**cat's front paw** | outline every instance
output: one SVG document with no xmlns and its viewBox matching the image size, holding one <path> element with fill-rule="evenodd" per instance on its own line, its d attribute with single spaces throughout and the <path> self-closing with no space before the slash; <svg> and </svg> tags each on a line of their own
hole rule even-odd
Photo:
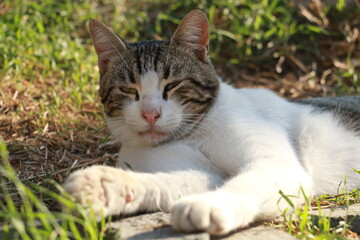
<svg viewBox="0 0 360 240">
<path fill-rule="evenodd" d="M 175 203 L 171 211 L 171 223 L 174 228 L 179 231 L 191 232 L 197 230 L 209 232 L 210 234 L 217 235 L 221 235 L 229 233 L 231 231 L 241 227 L 246 227 L 255 217 L 253 211 L 247 211 L 245 205 L 243 211 L 239 212 L 240 202 L 235 204 L 235 200 L 232 196 L 228 196 L 215 193 L 208 193 L 200 195 L 192 196 L 184 198 Z"/>
<path fill-rule="evenodd" d="M 76 199 L 79 203 L 85 207 L 90 207 L 93 211 L 96 217 L 99 218 L 102 214 L 105 216 L 123 213 L 128 213 L 136 210 L 138 204 L 135 200 L 135 195 L 141 195 L 141 186 L 132 175 L 122 170 L 110 167 L 100 166 L 93 166 L 74 173 L 68 178 L 63 186 L 66 191 Z"/>
</svg>

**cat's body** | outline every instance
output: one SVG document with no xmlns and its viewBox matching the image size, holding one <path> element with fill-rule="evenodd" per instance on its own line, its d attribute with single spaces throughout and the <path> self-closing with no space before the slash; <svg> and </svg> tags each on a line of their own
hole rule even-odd
<svg viewBox="0 0 360 240">
<path fill-rule="evenodd" d="M 286 201 L 280 201 L 279 189 L 288 195 L 299 195 L 301 187 L 308 196 L 336 192 L 340 183 L 345 177 L 349 190 L 360 186 L 360 177 L 352 169 L 360 169 L 360 97 L 290 102 L 265 89 L 236 89 L 220 81 L 215 73 L 207 56 L 208 31 L 206 17 L 201 11 L 193 11 L 185 17 L 170 42 L 144 42 L 136 44 L 126 44 L 99 22 L 91 22 L 90 27 L 99 59 L 100 71 L 102 75 L 100 93 L 108 116 L 107 122 L 114 135 L 123 143 L 119 158 L 119 165 L 125 170 L 97 166 L 76 172 L 66 182 L 65 189 L 84 205 L 89 201 L 97 214 L 103 211 L 106 215 L 158 210 L 171 211 L 173 228 L 184 231 L 204 230 L 214 234 L 223 234 L 240 227 L 246 226 L 254 220 L 274 217 L 287 205 Z M 125 171 L 129 164 L 135 172 Z M 301 197 L 292 200 L 301 204 Z"/>
</svg>

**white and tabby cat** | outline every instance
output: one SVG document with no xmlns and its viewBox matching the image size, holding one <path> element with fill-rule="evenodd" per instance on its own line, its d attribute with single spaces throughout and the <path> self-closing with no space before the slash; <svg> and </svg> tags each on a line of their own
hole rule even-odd
<svg viewBox="0 0 360 240">
<path fill-rule="evenodd" d="M 69 177 L 64 185 L 65 189 L 83 205 L 89 203 L 97 215 L 102 211 L 105 215 L 128 214 L 144 211 L 170 211 L 172 224 L 175 229 L 185 231 L 203 230 L 213 234 L 222 234 L 247 225 L 255 220 L 271 218 L 279 214 L 279 209 L 287 206 L 285 201 L 280 201 L 279 189 L 289 195 L 298 195 L 301 186 L 307 195 L 335 193 L 340 182 L 346 177 L 348 189 L 360 187 L 360 176 L 352 170 L 360 168 L 360 97 L 318 99 L 290 102 L 265 89 L 236 89 L 222 82 L 216 74 L 208 56 L 209 29 L 206 15 L 201 10 L 194 10 L 187 14 L 169 41 L 146 41 L 131 43 L 124 41 L 96 19 L 90 21 L 90 31 L 99 59 L 100 79 L 100 94 L 107 118 L 108 127 L 122 144 L 119 160 L 120 169 L 102 166 L 94 166 L 76 172 Z M 126 170 L 125 162 L 130 164 L 134 171 Z M 297 202 L 302 202 L 300 197 Z"/>
</svg>

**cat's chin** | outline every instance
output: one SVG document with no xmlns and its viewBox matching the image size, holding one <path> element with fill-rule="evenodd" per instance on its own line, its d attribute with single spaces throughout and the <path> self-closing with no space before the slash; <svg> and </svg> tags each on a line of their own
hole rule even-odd
<svg viewBox="0 0 360 240">
<path fill-rule="evenodd" d="M 158 131 L 153 129 L 149 129 L 149 130 L 143 132 L 139 132 L 139 134 L 144 141 L 153 146 L 156 146 L 160 144 L 165 140 L 168 138 L 168 134 L 164 132 Z"/>
<path fill-rule="evenodd" d="M 167 134 L 163 132 L 152 129 L 142 132 L 139 133 L 141 136 L 152 140 L 159 140 L 165 137 L 166 137 Z"/>
</svg>

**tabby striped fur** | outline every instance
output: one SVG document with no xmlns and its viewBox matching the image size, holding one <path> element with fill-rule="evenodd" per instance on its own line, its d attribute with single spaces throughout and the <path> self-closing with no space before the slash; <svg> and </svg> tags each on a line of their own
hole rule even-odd
<svg viewBox="0 0 360 240">
<path fill-rule="evenodd" d="M 110 57 L 108 52 L 104 60 L 99 55 L 99 64 L 101 77 L 100 86 L 100 96 L 110 125 L 118 125 L 120 121 L 115 121 L 118 119 L 126 119 L 123 111 L 131 105 L 141 105 L 144 100 L 144 95 L 150 88 L 154 87 L 162 97 L 158 107 L 162 111 L 162 105 L 166 102 L 172 101 L 181 107 L 181 112 L 184 116 L 183 121 L 173 128 L 170 135 L 163 139 L 155 140 L 149 142 L 150 144 L 155 145 L 184 137 L 190 134 L 192 128 L 196 126 L 205 115 L 211 107 L 217 95 L 219 86 L 219 81 L 214 69 L 206 53 L 201 57 L 197 48 L 192 48 L 178 40 L 175 35 L 170 41 L 156 41 L 152 40 L 133 43 L 126 42 L 112 32 L 100 22 L 92 21 L 93 28 L 99 28 L 103 31 L 92 30 L 93 39 L 105 37 L 105 41 L 112 42 L 121 42 L 121 44 L 109 44 L 112 48 L 106 51 L 111 52 Z M 150 75 L 157 77 L 157 86 L 149 86 L 144 83 L 148 81 L 145 77 Z M 123 87 L 137 89 L 137 95 L 127 94 L 119 90 Z M 167 86 L 173 86 L 172 89 L 167 90 Z M 141 120 L 140 111 L 139 106 L 138 116 Z M 186 131 L 183 131 L 184 126 L 181 125 L 186 125 Z M 123 135 L 122 132 L 115 135 Z M 121 122 L 126 125 L 126 121 Z"/>
</svg>

